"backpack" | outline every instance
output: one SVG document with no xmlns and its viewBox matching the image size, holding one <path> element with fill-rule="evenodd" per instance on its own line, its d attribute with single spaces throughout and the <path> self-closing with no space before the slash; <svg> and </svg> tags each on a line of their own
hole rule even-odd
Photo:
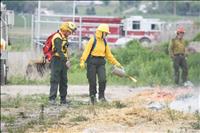
<svg viewBox="0 0 200 133">
<path fill-rule="evenodd" d="M 57 32 L 55 32 L 49 36 L 45 42 L 44 41 L 43 52 L 46 60 L 47 59 L 49 61 L 51 61 L 53 55 L 52 46 L 52 39 L 55 34 L 58 33 L 60 34 L 58 30 Z"/>
<path fill-rule="evenodd" d="M 86 63 L 88 61 L 89 57 L 90 57 L 92 52 L 96 46 L 96 36 L 94 34 L 94 41 L 92 45 L 92 47 L 89 54 L 87 60 L 86 58 Z M 105 38 L 103 40 L 105 45 L 105 49 L 106 51 L 107 42 Z"/>
</svg>

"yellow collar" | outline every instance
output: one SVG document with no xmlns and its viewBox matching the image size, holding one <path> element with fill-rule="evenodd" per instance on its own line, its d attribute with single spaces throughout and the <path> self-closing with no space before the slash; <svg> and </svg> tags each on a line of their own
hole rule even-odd
<svg viewBox="0 0 200 133">
<path fill-rule="evenodd" d="M 61 36 L 62 39 L 66 40 L 67 39 L 59 29 L 59 32 Z"/>
</svg>

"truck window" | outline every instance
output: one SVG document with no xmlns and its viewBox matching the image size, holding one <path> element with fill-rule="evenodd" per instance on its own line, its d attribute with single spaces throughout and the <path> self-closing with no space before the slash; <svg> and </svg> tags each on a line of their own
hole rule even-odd
<svg viewBox="0 0 200 133">
<path fill-rule="evenodd" d="M 120 36 L 125 36 L 125 31 L 123 27 L 123 25 L 120 26 L 120 30 L 119 33 L 120 31 Z"/>
<path fill-rule="evenodd" d="M 159 30 L 159 28 L 157 24 L 151 24 L 151 30 Z"/>
<path fill-rule="evenodd" d="M 133 21 L 132 25 L 132 29 L 136 30 L 140 29 L 140 21 Z"/>
</svg>

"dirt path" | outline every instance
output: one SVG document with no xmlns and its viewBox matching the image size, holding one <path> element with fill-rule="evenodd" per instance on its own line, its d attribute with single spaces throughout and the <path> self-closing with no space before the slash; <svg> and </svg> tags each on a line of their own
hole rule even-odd
<svg viewBox="0 0 200 133">
<path fill-rule="evenodd" d="M 12 85 L 8 86 L 2 86 L 1 89 L 1 98 L 5 98 L 7 96 L 5 95 L 16 96 L 17 94 L 24 95 L 41 94 L 49 94 L 49 86 L 45 85 Z M 149 87 L 145 87 L 133 88 L 126 86 L 108 86 L 106 90 L 106 96 L 108 99 L 109 100 L 113 100 L 118 99 L 116 100 L 121 100 L 130 96 L 138 92 L 142 91 L 146 89 L 150 89 Z M 88 85 L 69 85 L 68 88 L 68 95 L 84 95 L 89 93 L 88 90 Z"/>
</svg>

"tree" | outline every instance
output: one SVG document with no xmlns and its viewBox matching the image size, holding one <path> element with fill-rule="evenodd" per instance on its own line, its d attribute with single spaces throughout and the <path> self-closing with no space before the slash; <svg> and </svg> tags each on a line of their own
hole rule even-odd
<svg viewBox="0 0 200 133">
<path fill-rule="evenodd" d="M 140 5 L 140 1 L 134 0 L 122 1 L 124 0 L 119 0 L 119 7 L 116 8 L 120 10 L 118 11 L 121 12 L 124 10 L 128 9 L 129 8 L 136 7 L 136 8 Z"/>
<path fill-rule="evenodd" d="M 91 8 L 91 15 L 96 15 L 96 11 L 93 5 Z"/>
<path fill-rule="evenodd" d="M 173 2 L 175 1 L 159 1 L 158 4 L 159 4 L 158 9 L 154 10 L 151 9 L 151 7 L 148 7 L 148 13 L 157 14 L 173 14 L 175 10 L 176 14 L 177 15 L 191 15 L 196 16 L 194 15 L 198 16 L 200 12 L 200 3 L 196 1 L 188 2 L 182 2 L 176 1 L 176 3 Z"/>
<path fill-rule="evenodd" d="M 76 5 L 75 10 L 75 14 L 78 14 L 78 9 Z"/>
<path fill-rule="evenodd" d="M 110 2 L 110 0 L 102 0 L 102 1 L 106 7 L 107 6 L 108 6 Z"/>
<path fill-rule="evenodd" d="M 35 9 L 37 6 L 37 2 L 33 1 L 29 2 L 31 1 L 3 1 L 3 3 L 5 3 L 8 10 L 13 10 L 18 13 L 34 13 Z"/>
<path fill-rule="evenodd" d="M 93 5 L 91 8 L 87 8 L 86 10 L 86 14 L 89 15 L 96 15 L 96 11 Z"/>
<path fill-rule="evenodd" d="M 54 12 L 59 13 L 72 14 L 73 10 L 73 6 L 72 5 L 70 6 L 67 0 L 67 2 L 65 1 L 61 1 L 63 2 L 52 2 L 50 6 L 48 8 L 49 10 L 53 10 Z"/>
</svg>

